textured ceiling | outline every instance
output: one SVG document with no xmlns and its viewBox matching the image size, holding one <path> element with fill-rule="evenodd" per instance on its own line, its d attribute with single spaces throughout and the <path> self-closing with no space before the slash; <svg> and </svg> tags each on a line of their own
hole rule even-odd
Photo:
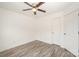
<svg viewBox="0 0 79 59">
<path fill-rule="evenodd" d="M 38 17 L 36 18 L 42 17 L 47 15 L 52 14 L 63 11 L 71 7 L 76 4 L 77 4 L 78 7 L 79 3 L 75 3 L 67 2 L 46 2 L 41 6 L 40 7 L 41 9 L 46 10 L 46 13 L 43 13 L 38 11 L 37 14 L 38 15 L 33 15 L 33 13 L 30 9 L 30 11 L 22 11 L 22 9 L 24 9 L 31 8 L 23 2 L 0 2 L 0 7 L 6 9 L 20 13 L 22 13 L 26 15 L 27 16 L 34 17 Z M 30 4 L 34 4 L 33 3 L 33 2 L 29 2 Z M 39 3 L 38 2 L 34 2 L 35 3 Z"/>
</svg>

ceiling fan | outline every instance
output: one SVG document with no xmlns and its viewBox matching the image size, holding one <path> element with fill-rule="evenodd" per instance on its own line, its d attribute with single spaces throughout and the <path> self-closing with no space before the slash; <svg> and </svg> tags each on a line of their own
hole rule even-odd
<svg viewBox="0 0 79 59">
<path fill-rule="evenodd" d="M 23 2 L 32 8 L 24 9 L 22 10 L 25 11 L 32 10 L 35 16 L 37 13 L 35 12 L 40 11 L 46 13 L 46 11 L 39 8 L 41 5 L 45 3 L 46 2 L 39 2 L 38 4 L 34 5 L 29 4 L 28 2 Z"/>
</svg>

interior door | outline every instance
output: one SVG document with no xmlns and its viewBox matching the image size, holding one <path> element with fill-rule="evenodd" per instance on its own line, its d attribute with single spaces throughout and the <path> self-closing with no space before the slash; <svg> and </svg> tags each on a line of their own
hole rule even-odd
<svg viewBox="0 0 79 59">
<path fill-rule="evenodd" d="M 74 54 L 77 56 L 78 54 L 78 14 L 75 10 L 75 12 L 70 13 L 64 16 L 64 40 L 63 43 L 64 41 L 64 46 Z"/>
<path fill-rule="evenodd" d="M 52 22 L 51 25 L 52 23 L 51 28 L 52 33 L 51 31 L 51 36 L 52 40 L 51 38 L 52 42 L 52 43 L 57 44 L 63 46 L 63 36 L 64 38 L 63 33 L 63 18 L 61 17 L 57 17 L 55 18 L 50 22 Z"/>
</svg>

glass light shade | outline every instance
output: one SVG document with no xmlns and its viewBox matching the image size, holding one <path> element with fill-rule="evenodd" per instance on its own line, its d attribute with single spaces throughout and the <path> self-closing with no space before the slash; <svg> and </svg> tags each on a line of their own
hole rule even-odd
<svg viewBox="0 0 79 59">
<path fill-rule="evenodd" d="M 33 8 L 32 11 L 35 12 L 38 10 L 35 8 Z"/>
</svg>

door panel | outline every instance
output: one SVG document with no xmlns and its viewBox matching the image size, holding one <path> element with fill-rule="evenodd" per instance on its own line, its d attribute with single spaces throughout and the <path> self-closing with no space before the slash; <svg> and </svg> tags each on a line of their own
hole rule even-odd
<svg viewBox="0 0 79 59">
<path fill-rule="evenodd" d="M 74 13 L 71 13 L 67 15 L 64 16 L 64 34 L 65 32 L 64 39 L 64 44 L 65 42 L 64 46 L 73 53 L 73 54 L 78 55 L 78 16 L 77 12 L 72 12 Z"/>
</svg>

